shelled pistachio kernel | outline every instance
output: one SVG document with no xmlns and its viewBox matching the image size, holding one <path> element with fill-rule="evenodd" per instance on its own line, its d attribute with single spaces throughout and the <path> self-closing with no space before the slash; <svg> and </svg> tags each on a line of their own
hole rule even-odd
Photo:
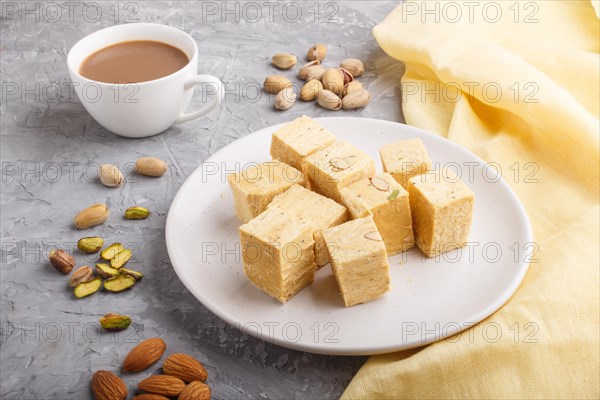
<svg viewBox="0 0 600 400">
<path fill-rule="evenodd" d="M 91 254 L 99 252 L 104 244 L 104 240 L 100 237 L 85 237 L 80 239 L 77 243 L 77 247 L 82 251 L 86 253 Z"/>
<path fill-rule="evenodd" d="M 133 206 L 128 208 L 125 212 L 125 218 L 128 219 L 146 219 L 150 214 L 150 212 L 147 208 L 139 206 Z"/>
</svg>

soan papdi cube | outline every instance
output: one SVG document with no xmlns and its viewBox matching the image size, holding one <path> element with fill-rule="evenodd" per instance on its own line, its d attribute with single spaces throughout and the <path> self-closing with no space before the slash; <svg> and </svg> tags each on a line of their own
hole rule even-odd
<svg viewBox="0 0 600 400">
<path fill-rule="evenodd" d="M 403 187 L 407 188 L 408 180 L 412 177 L 424 173 L 431 168 L 431 160 L 424 145 L 420 139 L 409 139 L 385 145 L 380 149 L 380 154 L 384 170 L 392 175 Z"/>
<path fill-rule="evenodd" d="M 323 235 L 329 252 L 332 269 L 341 295 L 346 307 L 368 302 L 380 296 L 389 290 L 390 286 L 389 267 L 385 246 L 378 232 L 372 216 L 347 222 L 343 224 L 323 231 Z"/>
<path fill-rule="evenodd" d="M 313 282 L 316 269 L 313 248 L 314 243 L 312 222 L 304 219 L 290 219 L 288 214 L 277 208 L 270 208 L 239 228 L 243 262 L 245 274 L 256 287 L 283 303 L 288 300 L 304 287 Z"/>
<path fill-rule="evenodd" d="M 298 170 L 284 163 L 277 160 L 273 160 L 259 164 L 254 164 L 238 173 L 228 175 L 227 179 L 233 194 L 233 199 L 237 216 L 242 223 L 246 223 L 264 211 L 273 198 L 295 184 L 305 185 L 306 181 L 302 173 Z"/>
<path fill-rule="evenodd" d="M 315 260 L 318 267 L 323 266 L 329 262 L 329 258 L 326 246 L 322 234 L 322 230 L 341 224 L 347 221 L 348 217 L 348 213 L 345 207 L 326 197 L 298 185 L 295 185 L 283 193 L 275 197 L 268 207 L 268 209 L 275 208 L 287 213 L 290 219 L 302 218 L 311 222 L 314 229 L 314 238 L 315 242 L 314 246 Z"/>
<path fill-rule="evenodd" d="M 467 243 L 472 219 L 474 195 L 464 182 L 457 178 L 455 174 L 446 169 L 429 172 L 409 179 L 408 188 L 411 211 L 416 244 L 427 257 L 432 257 L 451 250 L 462 247 Z"/>
<path fill-rule="evenodd" d="M 300 170 L 304 159 L 318 150 L 322 149 L 334 143 L 336 140 L 335 136 L 329 131 L 321 126 L 308 116 L 303 116 L 285 125 L 273 134 L 270 151 L 271 156 Z"/>
<path fill-rule="evenodd" d="M 306 177 L 309 187 L 315 191 L 340 203 L 340 189 L 365 177 L 371 176 L 375 174 L 375 163 L 367 154 L 345 141 L 340 141 L 307 157 L 303 163 L 302 170 Z"/>
<path fill-rule="evenodd" d="M 377 228 L 383 239 L 388 255 L 392 255 L 409 249 L 414 246 L 414 240 L 408 192 L 388 173 L 383 173 L 373 177 L 362 179 L 341 189 L 340 193 L 342 202 L 348 209 L 353 219 L 372 216 Z"/>
</svg>

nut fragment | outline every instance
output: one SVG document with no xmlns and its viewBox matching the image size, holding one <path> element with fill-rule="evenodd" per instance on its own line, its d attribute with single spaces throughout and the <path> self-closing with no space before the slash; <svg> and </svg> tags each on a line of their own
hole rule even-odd
<svg viewBox="0 0 600 400">
<path fill-rule="evenodd" d="M 316 44 L 310 48 L 307 53 L 307 59 L 311 61 L 313 60 L 317 60 L 322 61 L 325 57 L 327 53 L 327 48 L 322 44 Z"/>
<path fill-rule="evenodd" d="M 99 252 L 104 244 L 104 240 L 100 237 L 85 237 L 80 239 L 77 243 L 77 247 L 82 251 L 86 253 L 91 254 Z"/>
<path fill-rule="evenodd" d="M 81 211 L 75 218 L 74 222 L 77 229 L 85 229 L 102 224 L 107 220 L 110 212 L 108 207 L 104 204 L 95 204 Z"/>
<path fill-rule="evenodd" d="M 350 93 L 351 93 L 358 90 L 363 89 L 363 88 L 362 84 L 358 81 L 353 81 L 348 83 L 344 86 L 344 87 L 342 91 L 342 97 L 344 97 Z"/>
<path fill-rule="evenodd" d="M 363 236 L 369 240 L 377 241 L 381 241 L 383 240 L 379 232 L 377 231 L 371 231 L 373 232 L 369 232 Z"/>
<path fill-rule="evenodd" d="M 359 89 L 348 94 L 344 97 L 342 103 L 342 107 L 347 110 L 352 109 L 360 108 L 366 106 L 370 101 L 370 93 L 365 89 Z"/>
<path fill-rule="evenodd" d="M 125 250 L 124 246 L 120 243 L 117 242 L 112 244 L 100 253 L 101 258 L 105 259 L 106 260 L 110 260 L 115 257 L 118 253 L 124 250 Z"/>
<path fill-rule="evenodd" d="M 165 375 L 154 375 L 143 380 L 138 383 L 138 388 L 146 392 L 162 395 L 166 397 L 171 397 L 178 396 L 186 386 L 182 380 L 173 376 Z"/>
<path fill-rule="evenodd" d="M 160 395 L 147 393 L 144 393 L 136 396 L 134 396 L 133 400 L 169 400 L 169 398 L 165 397 Z"/>
<path fill-rule="evenodd" d="M 344 159 L 339 157 L 333 157 L 329 162 L 333 169 L 339 171 L 344 170 L 349 168 L 350 166 L 347 160 Z"/>
<path fill-rule="evenodd" d="M 390 187 L 388 182 L 384 179 L 380 177 L 371 177 L 370 180 L 371 184 L 377 189 L 381 191 L 388 191 Z"/>
<path fill-rule="evenodd" d="M 300 69 L 298 73 L 298 78 L 304 80 L 306 80 L 308 73 L 310 67 L 320 65 L 320 61 L 318 60 L 313 60 L 303 65 Z"/>
<path fill-rule="evenodd" d="M 282 110 L 287 110 L 292 107 L 296 100 L 297 95 L 294 91 L 293 87 L 290 86 L 282 90 L 276 95 L 274 105 L 275 109 Z"/>
<path fill-rule="evenodd" d="M 354 77 L 353 76 L 349 71 L 344 68 L 340 67 L 338 69 L 342 75 L 343 76 L 344 86 L 353 81 L 354 81 Z"/>
<path fill-rule="evenodd" d="M 349 71 L 354 77 L 358 77 L 362 75 L 364 72 L 364 66 L 363 62 L 358 59 L 352 58 L 347 58 L 349 59 L 345 59 L 340 63 L 340 67 L 341 67 Z"/>
<path fill-rule="evenodd" d="M 75 271 L 71 277 L 70 282 L 70 287 L 75 288 L 81 283 L 87 282 L 93 279 L 94 275 L 92 267 L 86 266 L 82 266 Z"/>
<path fill-rule="evenodd" d="M 150 211 L 147 208 L 139 206 L 133 206 L 126 209 L 125 214 L 125 218 L 128 219 L 145 219 L 150 215 Z"/>
<path fill-rule="evenodd" d="M 97 277 L 87 282 L 84 282 L 77 285 L 74 290 L 74 295 L 78 298 L 86 297 L 96 292 L 100 289 L 102 282 L 101 278 Z"/>
<path fill-rule="evenodd" d="M 279 53 L 272 56 L 272 63 L 275 67 L 284 70 L 292 69 L 291 68 L 296 65 L 297 59 L 296 55 Z"/>
<path fill-rule="evenodd" d="M 186 386 L 181 393 L 178 398 L 178 400 L 209 400 L 211 395 L 211 391 L 209 386 L 201 382 L 197 381 L 193 381 Z"/>
<path fill-rule="evenodd" d="M 340 70 L 335 68 L 328 68 L 324 73 L 321 79 L 324 89 L 328 90 L 336 94 L 340 94 L 344 86 L 344 77 Z"/>
<path fill-rule="evenodd" d="M 64 274 L 69 274 L 75 266 L 75 261 L 74 257 L 70 254 L 63 250 L 52 250 L 49 254 L 49 260 L 54 267 L 60 272 Z"/>
<path fill-rule="evenodd" d="M 302 88 L 300 92 L 300 98 L 305 101 L 311 101 L 316 99 L 319 91 L 323 89 L 323 84 L 318 80 L 314 79 L 307 82 Z"/>
<path fill-rule="evenodd" d="M 110 265 L 114 268 L 119 269 L 130 259 L 132 254 L 131 250 L 127 249 L 124 249 L 113 257 L 110 261 Z"/>
<path fill-rule="evenodd" d="M 159 177 L 164 175 L 168 168 L 168 166 L 166 162 L 158 158 L 152 157 L 139 157 L 135 164 L 135 171 L 139 174 L 147 176 L 155 177 Z"/>
<path fill-rule="evenodd" d="M 263 85 L 264 90 L 268 93 L 274 94 L 278 93 L 285 88 L 292 86 L 292 82 L 287 78 L 283 76 L 279 75 L 273 75 L 266 78 Z"/>
<path fill-rule="evenodd" d="M 103 278 L 107 279 L 112 278 L 117 276 L 121 273 L 118 269 L 114 268 L 107 264 L 103 263 L 97 263 L 96 266 L 96 273 L 102 277 Z"/>
<path fill-rule="evenodd" d="M 163 370 L 164 374 L 174 376 L 186 382 L 198 381 L 205 382 L 207 378 L 207 372 L 203 365 L 194 358 L 186 354 L 180 353 L 174 353 L 167 358 L 163 364 Z"/>
<path fill-rule="evenodd" d="M 98 370 L 94 374 L 91 383 L 91 387 L 96 400 L 123 400 L 127 398 L 128 392 L 125 383 L 115 374 L 109 371 Z"/>
<path fill-rule="evenodd" d="M 108 279 L 104 281 L 104 289 L 111 292 L 120 292 L 128 289 L 134 286 L 136 281 L 132 276 L 126 275 L 121 274 L 113 278 Z"/>
<path fill-rule="evenodd" d="M 99 319 L 100 325 L 101 323 L 102 328 L 111 331 L 121 331 L 126 329 L 130 326 L 131 322 L 131 317 L 114 313 L 108 313 Z"/>
<path fill-rule="evenodd" d="M 145 370 L 161 358 L 166 349 L 166 344 L 161 338 L 151 338 L 143 341 L 136 346 L 129 352 L 124 361 L 123 366 L 123 371 L 137 372 Z"/>
<path fill-rule="evenodd" d="M 124 268 L 122 268 L 118 270 L 117 269 L 118 273 L 128 275 L 134 278 L 136 281 L 141 279 L 145 276 L 143 274 L 137 271 L 132 270 Z"/>
<path fill-rule="evenodd" d="M 323 90 L 319 91 L 317 98 L 318 104 L 322 107 L 331 110 L 339 110 L 342 105 L 342 100 L 334 93 L 328 90 Z"/>
<path fill-rule="evenodd" d="M 99 176 L 100 180 L 105 186 L 110 187 L 116 187 L 120 185 L 124 180 L 124 178 L 119 168 L 114 165 L 108 164 L 102 164 L 100 167 Z"/>
</svg>

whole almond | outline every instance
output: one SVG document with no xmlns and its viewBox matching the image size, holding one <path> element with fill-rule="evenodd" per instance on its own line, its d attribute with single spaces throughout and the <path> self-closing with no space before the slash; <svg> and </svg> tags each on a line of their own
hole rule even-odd
<svg viewBox="0 0 600 400">
<path fill-rule="evenodd" d="M 292 82 L 287 78 L 283 76 L 279 75 L 273 75 L 266 78 L 264 82 L 263 87 L 265 91 L 272 94 L 276 94 L 285 88 L 292 86 Z"/>
<path fill-rule="evenodd" d="M 75 261 L 74 257 L 70 254 L 63 250 L 52 250 L 49 254 L 49 259 L 52 265 L 60 272 L 64 274 L 69 274 L 75 266 Z"/>
<path fill-rule="evenodd" d="M 101 164 L 100 169 L 99 176 L 101 183 L 108 187 L 117 187 L 123 182 L 124 178 L 119 168 L 114 165 L 108 164 Z"/>
<path fill-rule="evenodd" d="M 152 157 L 140 157 L 135 164 L 135 171 L 142 175 L 154 177 L 159 177 L 165 174 L 168 168 L 168 166 L 166 162 L 158 158 Z"/>
<path fill-rule="evenodd" d="M 211 395 L 211 391 L 209 386 L 201 382 L 197 381 L 193 381 L 186 386 L 183 390 L 179 396 L 178 400 L 209 400 Z"/>
<path fill-rule="evenodd" d="M 135 396 L 134 396 L 133 400 L 169 400 L 168 398 L 160 395 L 154 394 L 145 393 Z"/>
<path fill-rule="evenodd" d="M 123 364 L 123 370 L 125 371 L 138 372 L 146 369 L 159 360 L 166 350 L 166 344 L 161 338 L 151 338 L 143 341 L 133 348 L 126 357 Z"/>
<path fill-rule="evenodd" d="M 100 370 L 95 372 L 92 378 L 91 387 L 96 400 L 122 400 L 126 399 L 128 392 L 125 383 L 115 374 L 109 371 Z"/>
<path fill-rule="evenodd" d="M 99 225 L 103 223 L 108 219 L 110 212 L 108 207 L 104 204 L 95 204 L 81 211 L 75 218 L 74 223 L 77 229 L 85 229 L 93 227 Z"/>
<path fill-rule="evenodd" d="M 88 266 L 82 266 L 75 271 L 71 277 L 69 286 L 74 288 L 81 283 L 89 281 L 94 278 L 94 273 L 92 268 Z"/>
<path fill-rule="evenodd" d="M 181 353 L 174 353 L 167 358 L 163 364 L 163 370 L 164 374 L 174 376 L 186 382 L 198 381 L 205 382 L 207 378 L 207 371 L 201 363 L 189 355 Z"/>
<path fill-rule="evenodd" d="M 173 376 L 163 375 L 154 375 L 145 379 L 138 383 L 138 388 L 143 391 L 168 397 L 178 396 L 186 386 L 182 380 Z"/>
</svg>

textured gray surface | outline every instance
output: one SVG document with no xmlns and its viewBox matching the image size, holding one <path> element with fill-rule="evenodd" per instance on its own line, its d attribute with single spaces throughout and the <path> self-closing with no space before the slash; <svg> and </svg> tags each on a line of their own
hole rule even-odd
<svg viewBox="0 0 600 400">
<path fill-rule="evenodd" d="M 202 161 L 230 142 L 253 131 L 306 114 L 313 116 L 359 116 L 401 121 L 398 91 L 400 65 L 385 55 L 373 40 L 370 29 L 398 4 L 391 1 L 307 2 L 301 4 L 302 18 L 296 22 L 295 12 L 301 3 L 278 3 L 262 8 L 260 17 L 248 3 L 229 4 L 226 14 L 223 2 L 153 2 L 55 3 L 51 8 L 40 2 L 2 2 L 0 68 L 2 83 L 1 126 L 1 160 L 2 164 L 1 375 L 0 397 L 4 399 L 88 399 L 91 372 L 100 369 L 117 371 L 127 351 L 144 338 L 160 336 L 168 343 L 168 352 L 180 351 L 197 356 L 207 367 L 214 398 L 336 399 L 366 358 L 323 356 L 293 351 L 252 338 L 219 320 L 188 293 L 171 268 L 164 240 L 164 227 L 169 206 L 178 188 Z M 69 90 L 65 61 L 68 50 L 79 38 L 102 27 L 132 21 L 165 23 L 190 33 L 200 45 L 200 72 L 213 74 L 226 82 L 227 94 L 220 110 L 151 138 L 134 140 L 117 137 L 96 124 Z M 275 112 L 267 95 L 256 98 L 255 88 L 274 70 L 269 64 L 270 55 L 286 50 L 303 57 L 308 47 L 317 41 L 329 45 L 328 62 L 333 63 L 350 56 L 366 60 L 367 72 L 360 80 L 372 92 L 373 101 L 365 110 L 333 113 L 319 108 L 314 104 L 300 103 L 286 113 Z M 47 264 L 46 253 L 56 247 L 73 249 L 78 238 L 95 234 L 103 236 L 107 242 L 121 241 L 136 250 L 130 268 L 145 272 L 146 278 L 131 291 L 118 294 L 99 293 L 77 301 L 67 287 L 67 279 Z M 107 224 L 80 233 L 71 226 L 75 212 L 95 202 L 107 202 L 113 211 Z M 169 173 L 159 180 L 132 175 L 132 163 L 139 155 L 152 155 L 169 161 Z M 97 166 L 102 163 L 117 163 L 126 172 L 127 184 L 110 190 L 97 182 Z M 134 325 L 118 335 L 99 332 L 98 318 L 109 311 L 132 315 Z M 150 220 L 136 222 L 124 221 L 120 216 L 125 208 L 136 203 L 154 210 Z M 145 372 L 124 376 L 131 394 L 137 381 L 160 368 L 156 366 Z M 74 250 L 78 265 L 92 264 L 96 259 Z M 190 109 L 202 103 L 197 95 Z"/>
</svg>

